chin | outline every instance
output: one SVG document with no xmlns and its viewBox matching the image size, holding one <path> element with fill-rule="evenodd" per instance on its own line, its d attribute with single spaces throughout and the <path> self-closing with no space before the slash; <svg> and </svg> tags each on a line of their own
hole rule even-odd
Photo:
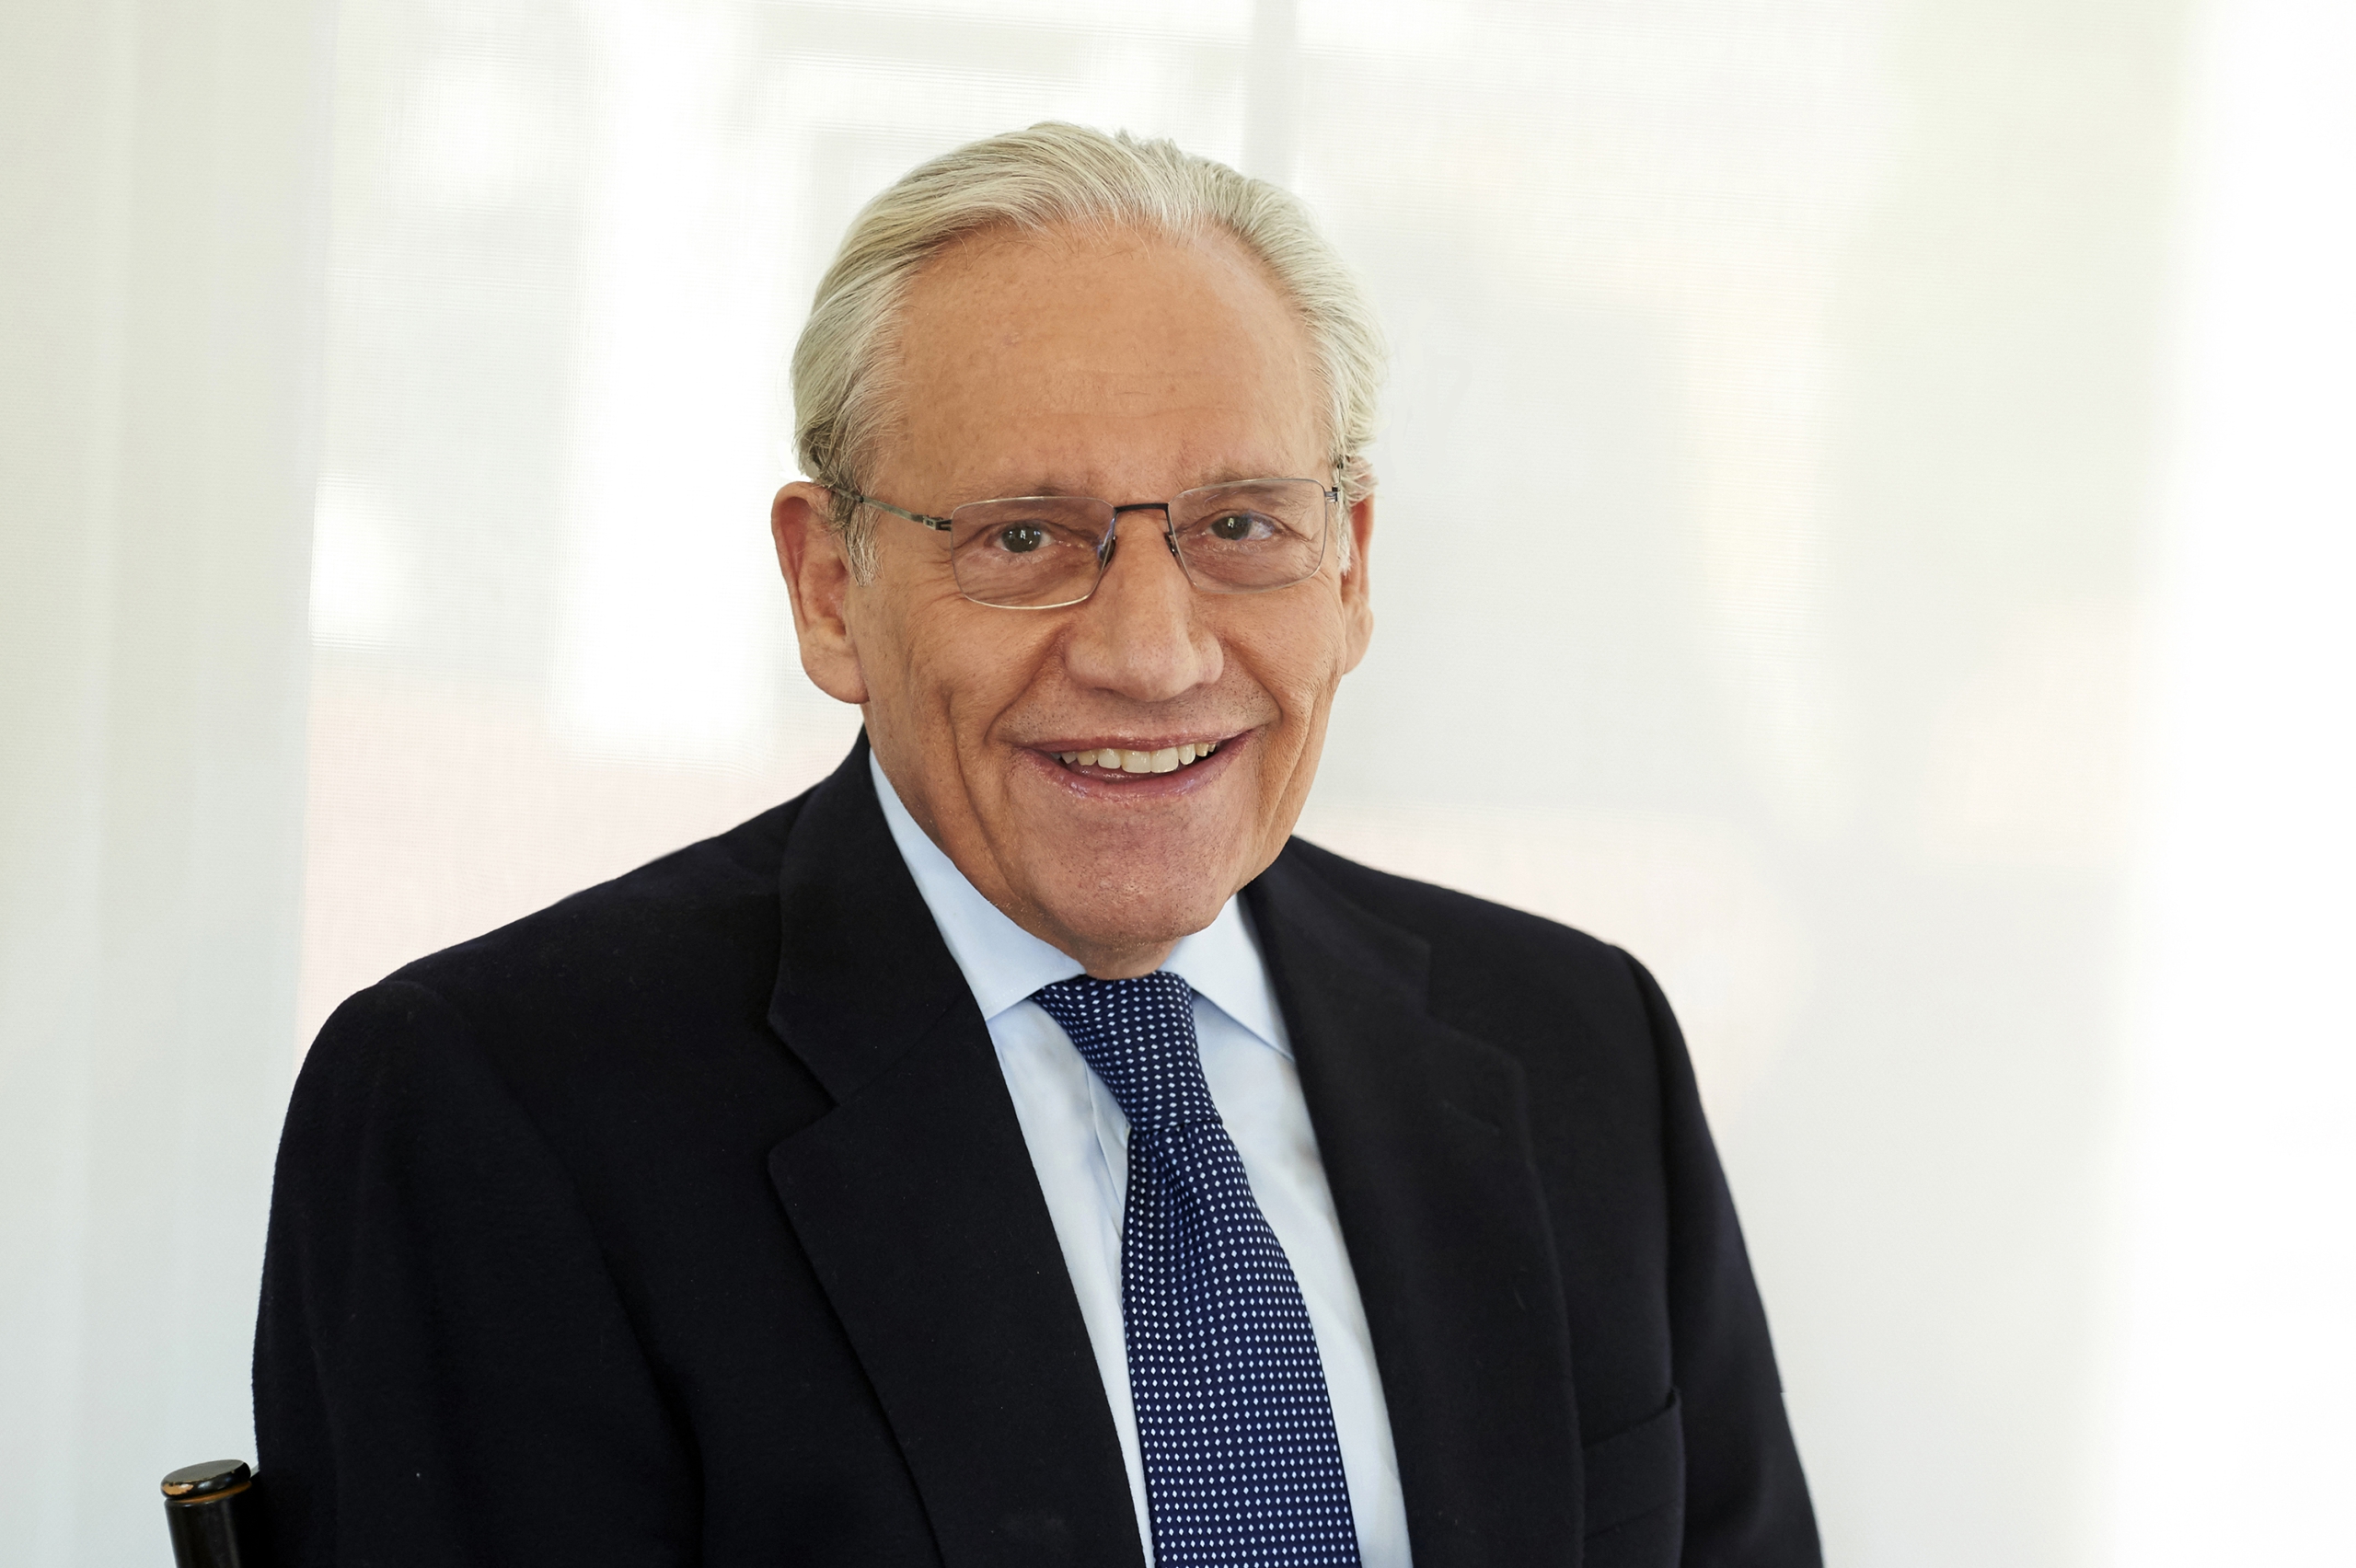
<svg viewBox="0 0 2356 1568">
<path fill-rule="evenodd" d="M 1227 895 L 1206 896 L 1199 882 L 1139 879 L 1123 883 L 1120 894 L 1107 890 L 1103 897 L 1047 905 L 1045 912 L 1056 925 L 1093 949 L 1129 950 L 1164 946 L 1207 927 L 1218 917 Z"/>
</svg>

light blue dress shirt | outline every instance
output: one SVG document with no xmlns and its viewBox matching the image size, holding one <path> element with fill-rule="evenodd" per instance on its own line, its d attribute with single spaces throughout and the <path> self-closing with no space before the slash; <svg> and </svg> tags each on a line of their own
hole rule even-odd
<svg viewBox="0 0 2356 1568">
<path fill-rule="evenodd" d="M 1364 1568 L 1405 1568 L 1411 1560 L 1395 1453 L 1368 1328 L 1273 988 L 1241 904 L 1231 898 L 1210 927 L 1180 940 L 1162 967 L 1189 982 L 1204 1074 L 1256 1199 L 1296 1274 L 1323 1365 Z M 1080 963 L 1021 928 L 982 896 L 914 821 L 871 753 L 870 767 L 893 837 L 986 1020 L 1057 1236 L 1112 1410 L 1149 1564 L 1153 1557 L 1148 1498 L 1128 1376 L 1122 1304 L 1120 1246 L 1127 1170 L 1127 1119 L 1053 1019 L 1030 997 L 1041 986 L 1083 974 Z"/>
</svg>

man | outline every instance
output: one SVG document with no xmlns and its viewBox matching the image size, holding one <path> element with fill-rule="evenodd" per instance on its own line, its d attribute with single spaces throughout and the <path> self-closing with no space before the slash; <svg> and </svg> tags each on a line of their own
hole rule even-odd
<svg viewBox="0 0 2356 1568">
<path fill-rule="evenodd" d="M 262 1471 L 287 1563 L 1620 1564 L 1815 1562 L 1818 1549 L 1761 1314 L 1675 1023 L 1645 970 L 1620 951 L 1540 919 L 1369 870 L 1288 837 L 1311 786 L 1334 690 L 1368 646 L 1374 512 L 1366 462 L 1380 357 L 1365 302 L 1290 197 L 1171 146 L 1045 125 L 964 148 L 911 173 L 860 214 L 823 285 L 794 363 L 804 482 L 777 496 L 772 525 L 808 674 L 864 715 L 865 738 L 826 783 L 735 830 L 397 974 L 341 1009 L 306 1063 L 282 1151 L 255 1370 Z"/>
</svg>

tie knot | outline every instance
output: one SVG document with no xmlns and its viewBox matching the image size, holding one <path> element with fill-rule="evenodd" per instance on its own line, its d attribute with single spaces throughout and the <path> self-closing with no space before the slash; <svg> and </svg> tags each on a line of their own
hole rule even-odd
<svg viewBox="0 0 2356 1568">
<path fill-rule="evenodd" d="M 1163 970 L 1137 978 L 1105 981 L 1084 976 L 1043 986 L 1033 998 L 1053 1017 L 1107 1088 L 1137 1133 L 1149 1135 L 1189 1123 L 1218 1120 L 1201 1066 L 1192 1011 L 1193 989 L 1183 977 Z"/>
</svg>

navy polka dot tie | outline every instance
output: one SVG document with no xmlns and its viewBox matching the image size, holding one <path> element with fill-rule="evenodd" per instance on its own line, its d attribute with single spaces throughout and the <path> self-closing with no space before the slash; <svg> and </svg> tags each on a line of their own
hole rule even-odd
<svg viewBox="0 0 2356 1568">
<path fill-rule="evenodd" d="M 1126 1348 L 1158 1568 L 1266 1568 L 1359 1563 L 1352 1515 L 1322 1366 L 1296 1277 L 1250 1190 L 1240 1157 L 1218 1116 L 1201 1068 L 1187 981 L 1165 971 L 1109 983 L 1083 977 L 1049 986 L 1034 994 L 1113 1094 L 1131 1124 L 1122 1255 Z"/>
</svg>

